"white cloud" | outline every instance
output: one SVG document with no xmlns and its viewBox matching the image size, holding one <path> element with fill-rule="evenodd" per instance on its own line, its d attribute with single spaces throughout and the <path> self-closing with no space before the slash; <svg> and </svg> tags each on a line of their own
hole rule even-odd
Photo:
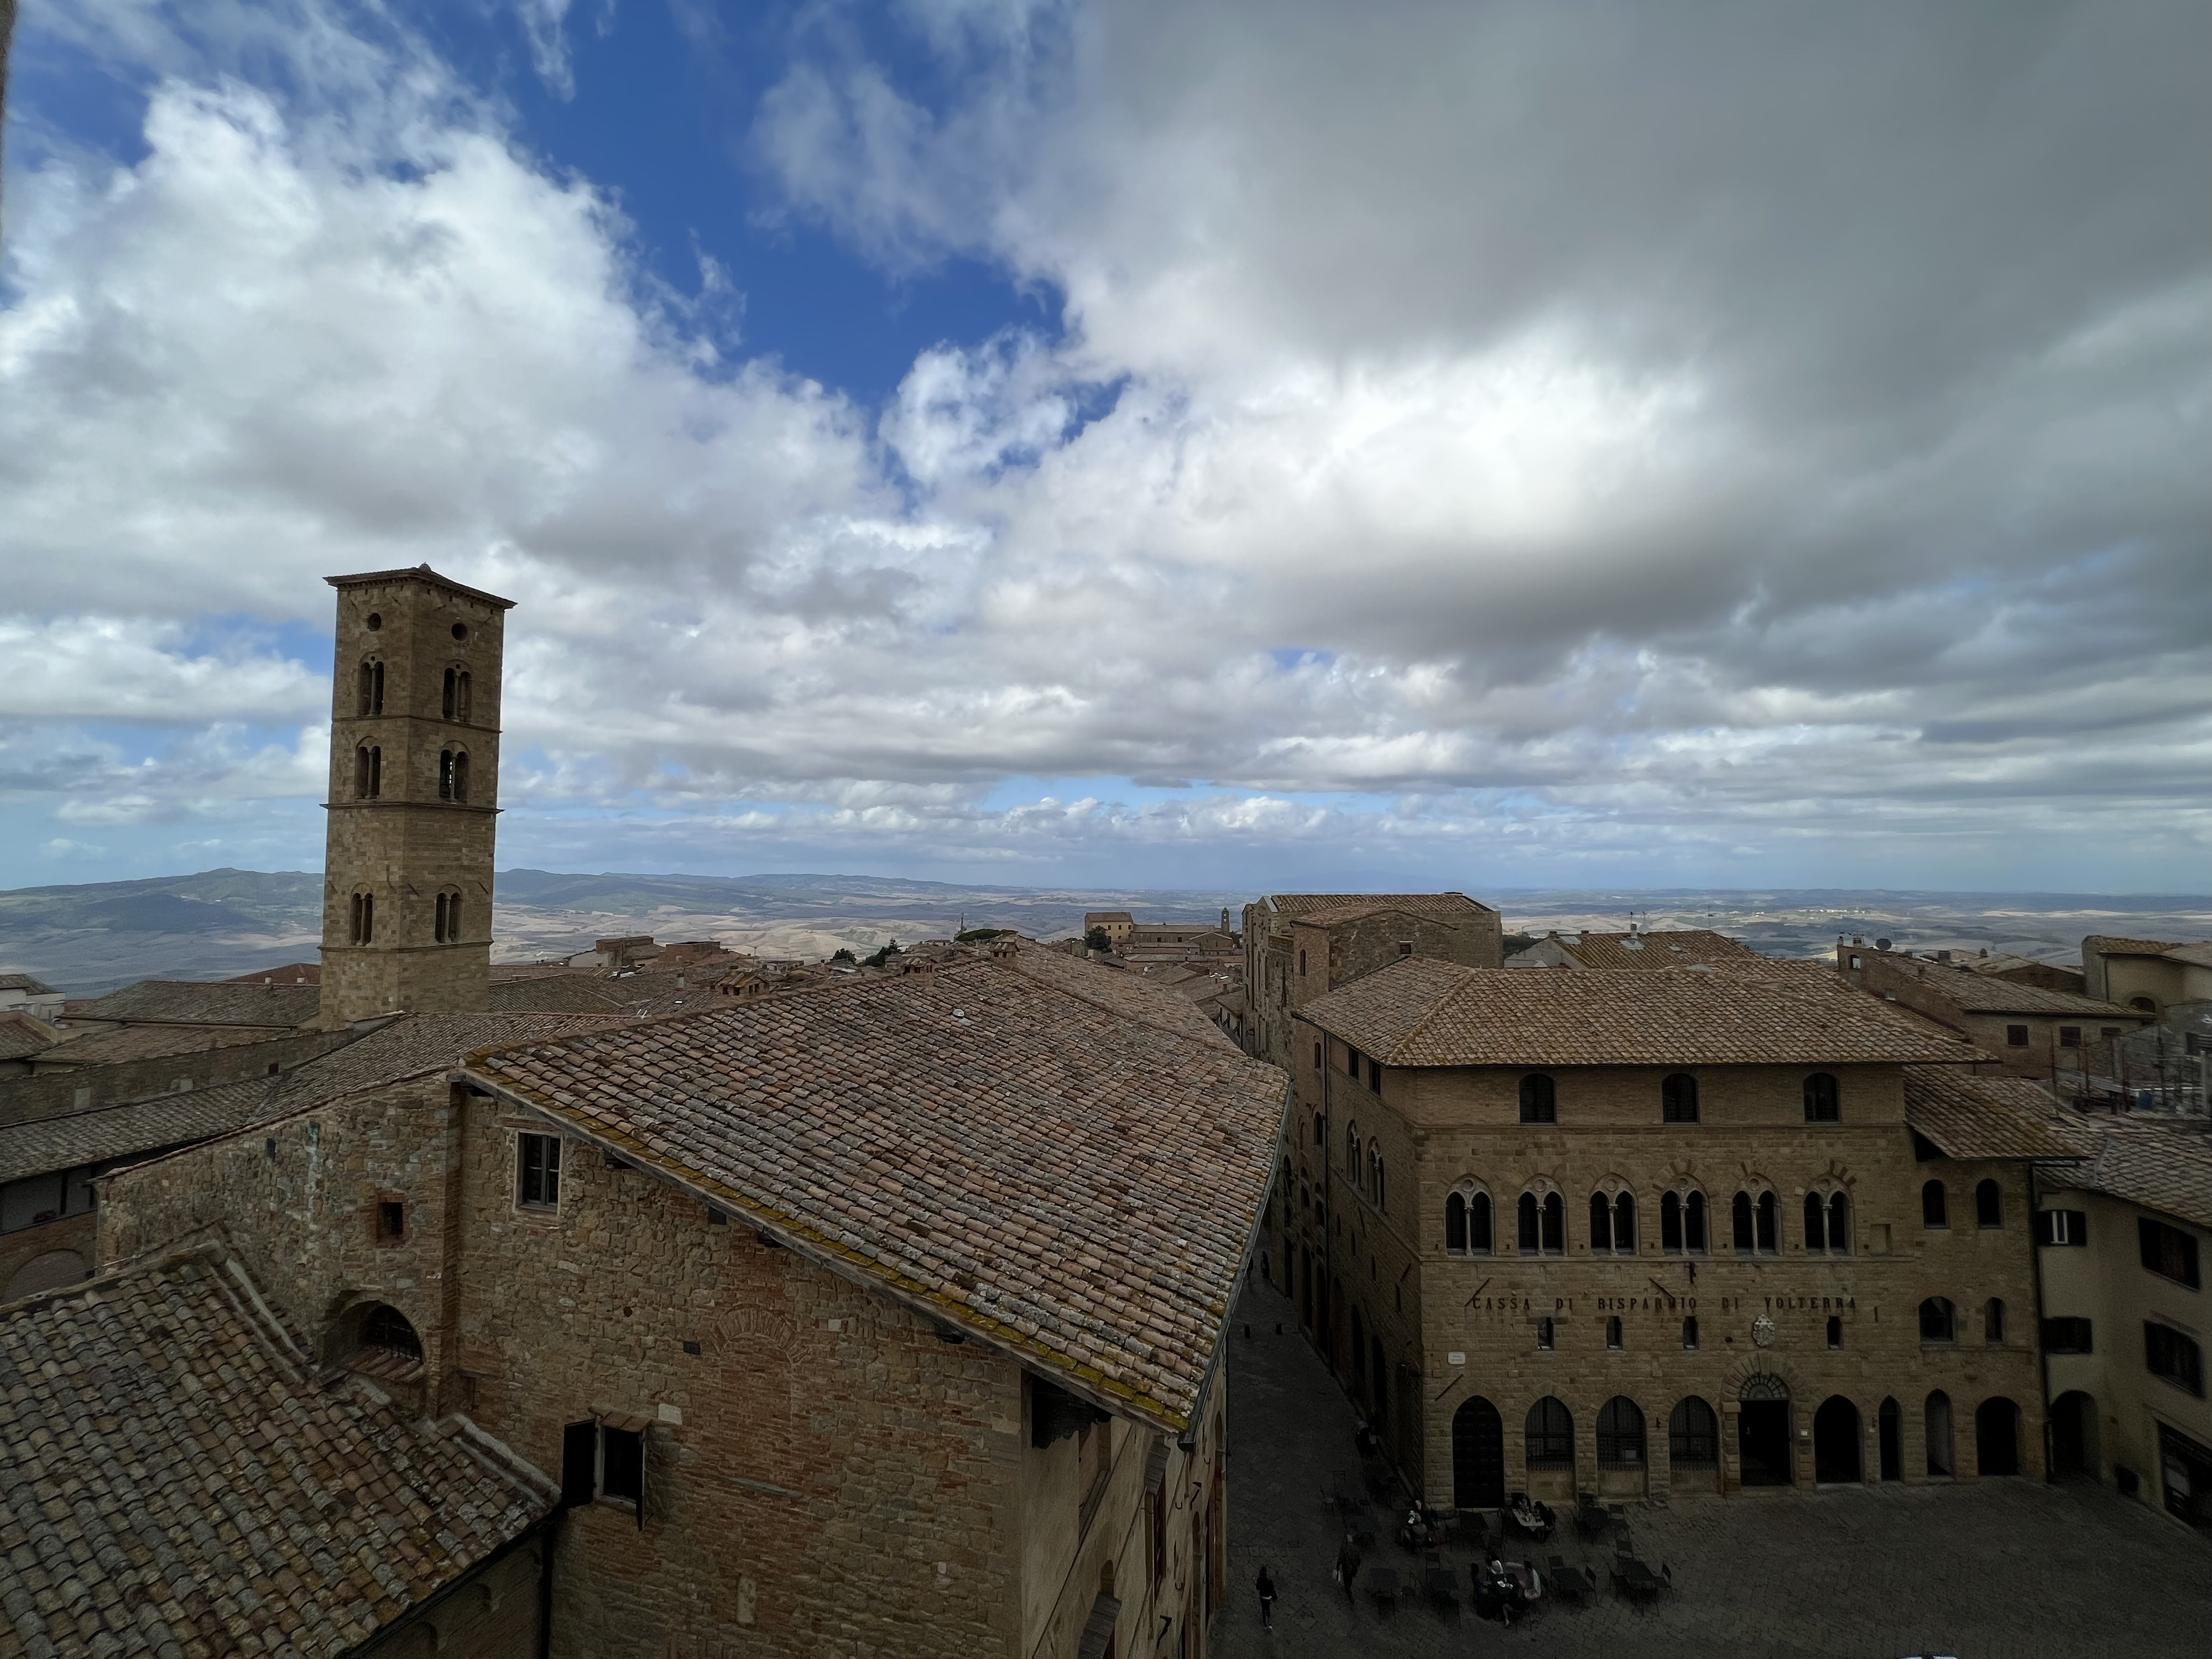
<svg viewBox="0 0 2212 1659">
<path fill-rule="evenodd" d="M 266 630 L 326 621 L 325 573 L 421 562 L 512 595 L 507 800 L 521 814 L 637 811 L 631 830 L 696 850 L 802 838 L 912 857 L 1042 860 L 1106 849 L 1166 878 L 1187 848 L 1381 846 L 1407 860 L 1619 858 L 1771 836 L 1887 834 L 2000 848 L 2023 821 L 2055 842 L 2148 810 L 2193 860 L 2212 834 L 2184 787 L 2212 756 L 2202 415 L 2212 400 L 2212 258 L 2201 218 L 2173 209 L 2208 148 L 2171 19 L 2143 7 L 2009 23 L 2000 43 L 1952 20 L 1860 12 L 1781 25 L 1759 9 L 1662 22 L 1642 8 L 1079 7 L 958 0 L 901 9 L 952 92 L 928 100 L 811 23 L 754 131 L 789 201 L 895 270 L 972 254 L 1066 295 L 1070 331 L 1054 345 L 1016 331 L 923 353 L 881 414 L 731 350 L 729 276 L 708 271 L 703 310 L 641 277 L 611 195 L 537 161 L 417 41 L 345 32 L 319 9 L 213 10 L 190 41 L 158 9 L 109 1 L 69 21 L 80 42 L 159 73 L 135 166 L 60 151 L 10 179 L 9 300 L 0 313 L 0 514 L 12 581 L 0 601 L 0 714 L 45 732 L 5 786 L 76 823 L 219 818 L 227 791 L 315 796 L 320 760 L 235 732 L 313 720 L 327 694 Z M 991 799 L 1007 777 L 1190 779 L 1176 800 Z M 207 734 L 143 767 L 85 722 L 179 726 Z M 562 0 L 518 6 L 556 91 L 571 70 Z M 308 93 L 283 100 L 236 72 L 259 52 L 280 53 Z M 99 757 L 57 793 L 59 754 Z"/>
</svg>

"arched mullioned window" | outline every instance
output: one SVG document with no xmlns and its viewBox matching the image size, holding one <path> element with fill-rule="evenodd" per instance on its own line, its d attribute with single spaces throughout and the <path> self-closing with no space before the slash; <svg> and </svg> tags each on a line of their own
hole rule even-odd
<svg viewBox="0 0 2212 1659">
<path fill-rule="evenodd" d="M 1932 1179 L 1924 1183 L 1922 1191 L 1922 1206 L 1924 1227 L 1933 1229 L 1948 1227 L 1948 1206 L 1946 1188 L 1942 1181 Z"/>
<path fill-rule="evenodd" d="M 1755 1247 L 1753 1202 L 1749 1194 L 1740 1190 L 1735 1196 L 1732 1206 L 1732 1237 L 1734 1249 L 1740 1254 L 1751 1254 Z"/>
<path fill-rule="evenodd" d="M 351 897 L 349 941 L 355 945 L 367 945 L 374 942 L 374 894 L 368 891 L 358 891 Z"/>
<path fill-rule="evenodd" d="M 1354 1188 L 1359 1186 L 1362 1174 L 1361 1142 L 1356 1123 L 1347 1124 L 1346 1147 L 1346 1171 Z"/>
<path fill-rule="evenodd" d="M 1529 1073 L 1522 1078 L 1519 1085 L 1520 1121 L 1524 1123 L 1553 1123 L 1557 1121 L 1555 1084 L 1548 1074 Z"/>
<path fill-rule="evenodd" d="M 1831 1255 L 1849 1254 L 1852 1248 L 1852 1235 L 1850 1221 L 1850 1200 L 1847 1193 L 1838 1190 L 1831 1194 L 1828 1202 L 1828 1250 Z"/>
<path fill-rule="evenodd" d="M 380 796 L 381 772 L 380 745 L 361 745 L 356 748 L 356 799 L 375 799 Z"/>
<path fill-rule="evenodd" d="M 1826 1206 L 1820 1194 L 1817 1193 L 1808 1193 L 1803 1200 L 1804 1244 L 1808 1253 L 1826 1254 Z"/>
<path fill-rule="evenodd" d="M 1632 1194 L 1624 1191 L 1616 1194 L 1613 1202 L 1613 1229 L 1615 1253 L 1633 1255 L 1637 1249 L 1636 1222 L 1636 1204 Z"/>
<path fill-rule="evenodd" d="M 466 751 L 457 749 L 447 749 L 441 754 L 439 793 L 440 799 L 465 803 L 468 799 L 469 761 Z"/>
<path fill-rule="evenodd" d="M 361 664 L 358 676 L 357 714 L 365 718 L 382 715 L 385 688 L 385 665 L 380 659 L 369 658 Z"/>
<path fill-rule="evenodd" d="M 1757 1205 L 1757 1247 L 1759 1253 L 1772 1254 L 1778 1250 L 1778 1206 L 1775 1194 L 1770 1190 L 1760 1194 Z"/>
<path fill-rule="evenodd" d="M 1661 1196 L 1662 1249 L 1666 1254 L 1702 1254 L 1707 1249 L 1706 1207 L 1703 1193 L 1694 1190 L 1686 1194 L 1670 1190 Z"/>
<path fill-rule="evenodd" d="M 434 939 L 437 943 L 454 943 L 460 939 L 462 923 L 462 896 L 456 890 L 447 890 L 439 893 L 435 898 Z"/>
<path fill-rule="evenodd" d="M 1662 1121 L 1670 1123 L 1697 1123 L 1699 1120 L 1698 1091 L 1696 1079 L 1686 1073 L 1668 1075 L 1662 1082 Z"/>
<path fill-rule="evenodd" d="M 1810 1074 L 1805 1079 L 1803 1087 L 1804 1117 L 1808 1122 L 1831 1122 L 1839 1121 L 1839 1091 L 1837 1079 L 1832 1074 L 1823 1072 Z"/>
<path fill-rule="evenodd" d="M 1447 1197 L 1445 1210 L 1445 1247 L 1449 1253 L 1488 1255 L 1492 1250 L 1492 1224 L 1491 1199 L 1486 1191 L 1455 1191 Z"/>
<path fill-rule="evenodd" d="M 1522 1255 L 1559 1255 L 1564 1253 L 1564 1200 L 1557 1192 L 1540 1196 L 1529 1191 L 1522 1194 L 1519 1202 L 1519 1249 Z"/>
<path fill-rule="evenodd" d="M 1589 1198 L 1590 1246 L 1593 1252 L 1609 1254 L 1612 1249 L 1612 1209 L 1607 1195 L 1601 1192 L 1594 1192 Z"/>
<path fill-rule="evenodd" d="M 1370 1143 L 1369 1150 L 1370 1195 L 1377 1208 L 1387 1213 L 1387 1170 L 1377 1143 Z"/>
<path fill-rule="evenodd" d="M 1740 1254 L 1773 1254 L 1778 1249 L 1778 1204 L 1773 1192 L 1765 1189 L 1755 1196 L 1742 1190 L 1735 1194 L 1732 1209 L 1734 1249 Z"/>
<path fill-rule="evenodd" d="M 469 721 L 471 687 L 471 678 L 468 669 L 450 665 L 444 672 L 442 713 L 445 719 L 462 723 Z"/>
</svg>

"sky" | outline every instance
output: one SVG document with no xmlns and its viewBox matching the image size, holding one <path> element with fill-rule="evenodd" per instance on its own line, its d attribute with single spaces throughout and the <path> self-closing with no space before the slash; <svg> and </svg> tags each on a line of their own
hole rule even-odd
<svg viewBox="0 0 2212 1659">
<path fill-rule="evenodd" d="M 711 6 L 703 0 L 24 0 L 11 69 L 0 248 L 0 887 L 321 862 L 334 574 L 422 563 L 512 599 L 499 863 L 578 871 L 836 871 L 1030 886 L 1834 886 L 2179 892 L 2212 888 L 2212 10 L 2194 1 L 1907 4 L 949 0 Z"/>
</svg>

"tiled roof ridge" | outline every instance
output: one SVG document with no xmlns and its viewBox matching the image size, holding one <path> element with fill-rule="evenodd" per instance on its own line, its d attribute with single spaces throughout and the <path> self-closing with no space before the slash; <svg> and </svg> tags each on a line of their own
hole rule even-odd
<svg viewBox="0 0 2212 1659">
<path fill-rule="evenodd" d="M 2132 955 L 2159 955 L 2182 946 L 2192 941 L 2160 941 L 2131 937 L 2092 934 L 2086 937 L 2106 947 L 2102 954 Z"/>
<path fill-rule="evenodd" d="M 1437 963 L 1438 967 L 1462 969 L 1456 981 L 1446 988 L 1442 994 L 1432 1000 L 1429 1006 L 1411 1028 L 1391 1045 L 1390 1054 L 1382 1057 L 1387 1064 L 1395 1064 L 1394 1056 L 1407 1050 L 1423 1035 L 1430 1023 L 1438 1018 L 1467 988 L 1475 970 L 1464 968 L 1460 964 Z M 1396 968 L 1401 964 L 1394 963 L 1390 967 Z"/>
</svg>

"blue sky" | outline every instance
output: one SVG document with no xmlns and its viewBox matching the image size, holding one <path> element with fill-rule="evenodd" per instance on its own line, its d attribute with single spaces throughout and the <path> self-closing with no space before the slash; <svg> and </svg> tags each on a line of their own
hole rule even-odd
<svg viewBox="0 0 2212 1659">
<path fill-rule="evenodd" d="M 2202 461 L 2212 375 L 2212 232 L 2186 205 L 2212 157 L 2212 121 L 2186 70 L 2212 43 L 2201 9 L 2152 3 L 2014 9 L 1271 5 L 979 0 L 711 7 L 696 0 L 528 0 L 459 5 L 33 1 L 21 15 L 9 97 L 0 308 L 0 866 L 19 884 L 319 860 L 331 571 L 422 562 L 514 597 L 501 861 L 556 868 L 820 869 L 1031 883 L 1951 886 L 2136 890 L 2201 888 L 2212 835 L 2211 489 Z"/>
</svg>

